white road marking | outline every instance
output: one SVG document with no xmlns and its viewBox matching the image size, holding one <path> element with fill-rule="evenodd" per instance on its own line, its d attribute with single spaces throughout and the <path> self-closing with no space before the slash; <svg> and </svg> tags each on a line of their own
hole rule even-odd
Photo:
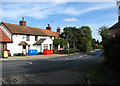
<svg viewBox="0 0 120 86">
<path fill-rule="evenodd" d="M 68 58 L 65 59 L 68 60 Z"/>
<path fill-rule="evenodd" d="M 83 55 L 86 56 L 88 55 Z"/>
<path fill-rule="evenodd" d="M 78 57 L 73 57 L 76 58 Z"/>
<path fill-rule="evenodd" d="M 50 60 L 53 61 L 55 60 Z"/>
<path fill-rule="evenodd" d="M 84 56 L 79 56 L 82 57 Z"/>
<path fill-rule="evenodd" d="M 28 62 L 30 64 L 34 64 L 32 62 Z"/>
</svg>

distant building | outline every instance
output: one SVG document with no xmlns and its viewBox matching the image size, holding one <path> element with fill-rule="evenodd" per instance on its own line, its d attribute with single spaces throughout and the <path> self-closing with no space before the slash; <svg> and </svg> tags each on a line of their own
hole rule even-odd
<svg viewBox="0 0 120 86">
<path fill-rule="evenodd" d="M 1 38 L 0 36 L 1 40 L 0 38 L 1 45 L 0 43 L 1 48 L 6 48 L 12 52 L 12 54 L 24 53 L 27 54 L 29 49 L 36 49 L 38 53 L 43 53 L 44 49 L 53 49 L 53 41 L 54 39 L 59 37 L 60 31 L 60 27 L 59 29 L 58 27 L 56 32 L 51 31 L 51 27 L 48 23 L 48 27 L 45 28 L 47 29 L 44 29 L 33 27 L 26 26 L 26 21 L 24 21 L 24 17 L 22 17 L 22 21 L 19 22 L 19 25 L 9 23 L 1 22 L 0 26 Z"/>
</svg>

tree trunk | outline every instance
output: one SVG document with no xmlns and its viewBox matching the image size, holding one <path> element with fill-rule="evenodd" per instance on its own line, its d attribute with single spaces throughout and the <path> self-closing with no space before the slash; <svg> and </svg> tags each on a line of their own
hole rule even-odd
<svg viewBox="0 0 120 86">
<path fill-rule="evenodd" d="M 73 44 L 73 49 L 76 49 L 75 45 L 75 41 Z"/>
</svg>

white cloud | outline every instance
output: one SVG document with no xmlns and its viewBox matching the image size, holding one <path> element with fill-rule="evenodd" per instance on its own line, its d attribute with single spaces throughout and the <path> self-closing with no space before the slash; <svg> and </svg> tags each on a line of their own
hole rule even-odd
<svg viewBox="0 0 120 86">
<path fill-rule="evenodd" d="M 37 3 L 27 3 L 29 2 L 23 3 L 10 3 L 10 5 L 8 1 L 5 5 L 4 2 L 2 8 L 3 17 L 8 17 L 14 19 L 18 17 L 25 16 L 27 16 L 39 19 L 45 18 L 52 14 L 65 14 L 76 15 L 80 15 L 91 11 L 103 9 L 115 7 L 116 5 L 114 3 L 104 4 L 96 4 L 93 6 L 90 5 L 89 7 L 89 5 L 84 7 L 84 6 L 80 8 L 75 6 L 71 6 L 65 5 L 63 5 L 67 3 L 63 2 L 55 2 L 43 3 L 45 2 Z"/>
<path fill-rule="evenodd" d="M 77 19 L 73 18 L 68 18 L 66 19 L 63 20 L 69 22 L 74 22 L 79 21 Z"/>
</svg>

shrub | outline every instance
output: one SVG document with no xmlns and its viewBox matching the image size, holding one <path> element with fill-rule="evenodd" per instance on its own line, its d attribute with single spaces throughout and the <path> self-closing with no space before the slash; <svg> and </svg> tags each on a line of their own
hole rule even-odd
<svg viewBox="0 0 120 86">
<path fill-rule="evenodd" d="M 95 45 L 95 49 L 102 49 L 104 47 L 101 45 Z"/>
<path fill-rule="evenodd" d="M 54 49 L 53 52 L 53 54 L 57 54 L 58 53 L 57 50 Z"/>
<path fill-rule="evenodd" d="M 120 61 L 120 36 L 116 36 L 118 37 L 112 38 L 108 40 L 104 43 L 104 54 L 106 58 L 105 59 L 106 63 L 110 66 L 116 69 L 119 69 Z"/>
<path fill-rule="evenodd" d="M 69 49 L 64 49 L 64 54 L 69 54 Z"/>
</svg>

